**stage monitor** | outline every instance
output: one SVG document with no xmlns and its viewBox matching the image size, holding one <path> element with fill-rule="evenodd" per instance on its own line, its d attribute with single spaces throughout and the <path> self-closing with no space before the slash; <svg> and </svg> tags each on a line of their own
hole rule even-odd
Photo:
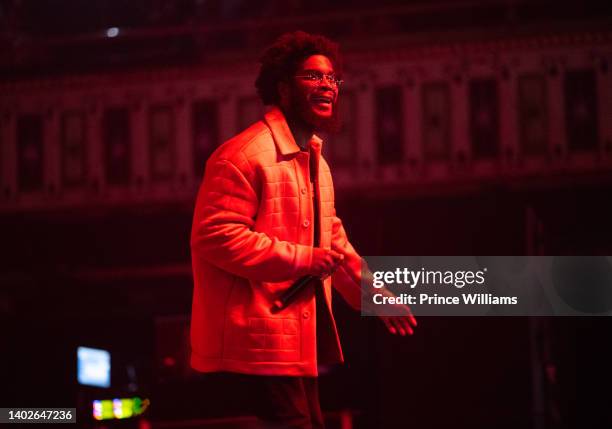
<svg viewBox="0 0 612 429">
<path fill-rule="evenodd" d="M 106 388 L 110 387 L 111 361 L 109 352 L 105 350 L 85 347 L 78 347 L 77 352 L 77 376 L 79 384 L 97 387 Z"/>
</svg>

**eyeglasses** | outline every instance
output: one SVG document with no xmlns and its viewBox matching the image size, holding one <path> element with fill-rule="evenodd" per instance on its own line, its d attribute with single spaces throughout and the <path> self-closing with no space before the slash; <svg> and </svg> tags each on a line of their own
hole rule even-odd
<svg viewBox="0 0 612 429">
<path fill-rule="evenodd" d="M 308 71 L 303 74 L 296 75 L 295 77 L 302 78 L 308 81 L 315 82 L 313 83 L 321 84 L 325 78 L 332 87 L 339 87 L 345 82 L 341 79 L 338 79 L 335 74 L 332 73 L 326 74 L 319 71 Z"/>
</svg>

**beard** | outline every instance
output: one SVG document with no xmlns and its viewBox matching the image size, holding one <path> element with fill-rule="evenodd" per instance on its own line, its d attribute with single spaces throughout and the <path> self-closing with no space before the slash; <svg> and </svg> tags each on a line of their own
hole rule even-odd
<svg viewBox="0 0 612 429">
<path fill-rule="evenodd" d="M 332 106 L 332 114 L 328 117 L 317 115 L 313 110 L 307 99 L 299 94 L 292 88 L 290 93 L 291 97 L 289 108 L 288 116 L 293 119 L 302 123 L 316 132 L 320 132 L 330 134 L 336 134 L 341 131 L 342 124 L 339 112 L 339 105 L 338 101 L 341 97 L 338 97 Z"/>
</svg>

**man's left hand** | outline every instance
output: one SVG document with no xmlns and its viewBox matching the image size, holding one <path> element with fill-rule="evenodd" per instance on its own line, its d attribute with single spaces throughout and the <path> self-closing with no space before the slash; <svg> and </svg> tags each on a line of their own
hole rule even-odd
<svg viewBox="0 0 612 429">
<path fill-rule="evenodd" d="M 400 316 L 379 316 L 391 334 L 405 336 L 414 334 L 414 329 L 417 325 L 416 318 L 413 316 L 408 307 L 406 307 L 409 314 Z"/>
</svg>

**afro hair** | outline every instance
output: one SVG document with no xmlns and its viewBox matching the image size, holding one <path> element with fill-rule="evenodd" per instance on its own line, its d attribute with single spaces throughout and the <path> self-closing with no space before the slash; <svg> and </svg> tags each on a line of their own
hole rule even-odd
<svg viewBox="0 0 612 429">
<path fill-rule="evenodd" d="M 281 36 L 265 51 L 260 60 L 260 71 L 255 83 L 258 94 L 265 105 L 278 104 L 280 99 L 277 87 L 279 82 L 286 81 L 295 73 L 302 61 L 313 55 L 323 55 L 329 58 L 338 74 L 341 66 L 338 44 L 323 36 L 311 34 L 301 31 L 286 33 Z"/>
</svg>

